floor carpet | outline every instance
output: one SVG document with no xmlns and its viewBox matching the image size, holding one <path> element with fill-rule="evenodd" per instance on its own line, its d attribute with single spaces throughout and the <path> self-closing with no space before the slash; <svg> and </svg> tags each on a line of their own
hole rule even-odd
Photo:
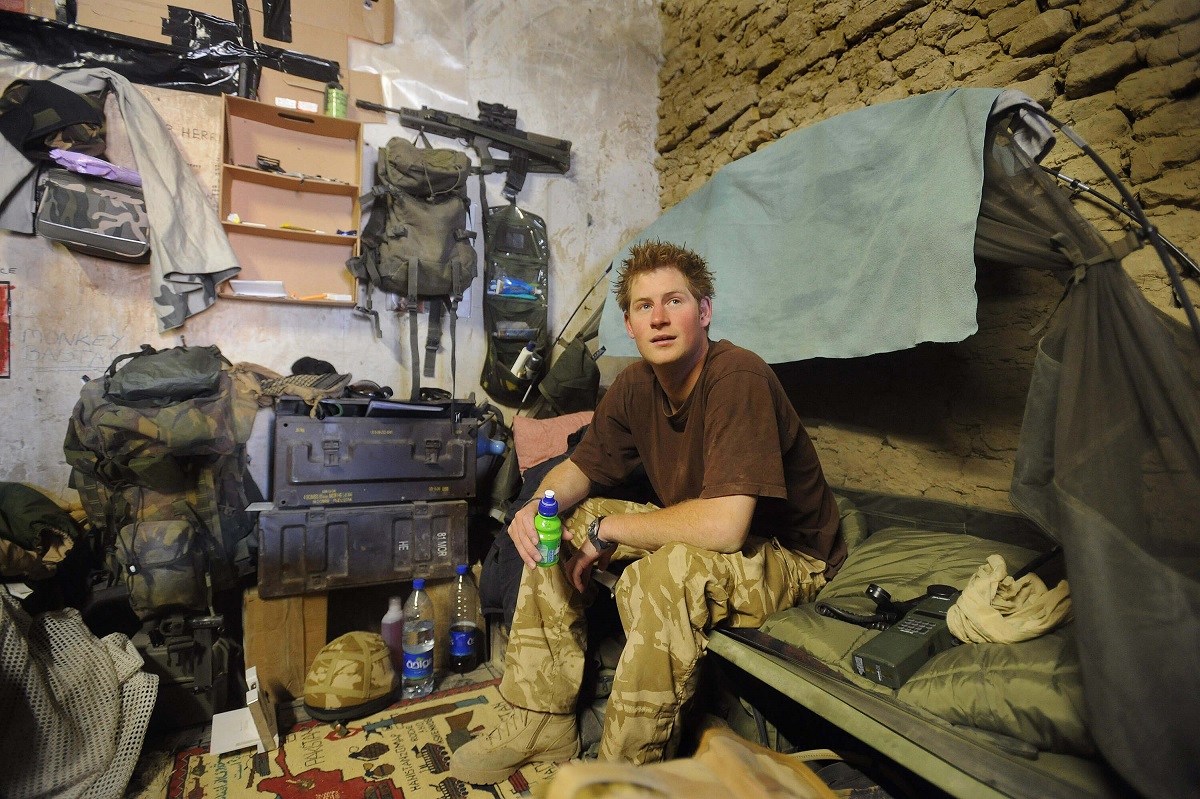
<svg viewBox="0 0 1200 799">
<path fill-rule="evenodd" d="M 448 774 L 450 754 L 473 737 L 500 724 L 510 708 L 499 695 L 497 679 L 480 685 L 441 692 L 421 700 L 402 702 L 372 716 L 351 722 L 342 732 L 329 723 L 307 721 L 288 732 L 276 751 L 259 754 L 250 749 L 214 757 L 202 748 L 177 753 L 168 791 L 168 799 L 246 799 L 256 797 L 343 799 L 463 799 L 473 796 L 490 796 L 499 799 L 528 795 L 532 786 L 549 782 L 558 767 L 554 764 L 528 765 L 501 784 L 478 786 L 463 783 Z"/>
</svg>

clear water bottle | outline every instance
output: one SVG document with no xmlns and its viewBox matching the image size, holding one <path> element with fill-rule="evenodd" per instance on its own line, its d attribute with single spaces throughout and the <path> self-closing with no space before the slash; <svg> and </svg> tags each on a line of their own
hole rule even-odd
<svg viewBox="0 0 1200 799">
<path fill-rule="evenodd" d="M 388 609 L 381 621 L 381 635 L 389 649 L 393 666 L 398 674 L 402 673 L 403 665 L 403 624 L 404 620 L 403 599 L 399 596 L 391 596 L 389 600 Z"/>
<path fill-rule="evenodd" d="M 460 674 L 474 670 L 478 665 L 478 647 L 479 641 L 477 625 L 478 605 L 478 594 L 473 578 L 466 565 L 457 565 L 456 570 L 458 575 L 454 586 L 449 630 L 450 640 L 450 666 L 453 671 Z"/>
<path fill-rule="evenodd" d="M 418 578 L 413 581 L 413 590 L 404 606 L 403 635 L 402 690 L 403 699 L 423 697 L 430 694 L 434 684 L 433 661 L 434 635 L 434 605 L 424 589 L 425 580 Z"/>
</svg>

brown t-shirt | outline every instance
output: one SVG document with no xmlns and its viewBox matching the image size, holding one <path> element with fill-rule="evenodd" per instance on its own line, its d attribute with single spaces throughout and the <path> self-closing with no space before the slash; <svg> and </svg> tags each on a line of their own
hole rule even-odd
<svg viewBox="0 0 1200 799">
<path fill-rule="evenodd" d="M 783 545 L 827 561 L 830 577 L 845 556 L 845 544 L 838 534 L 839 514 L 813 444 L 774 372 L 759 356 L 724 340 L 710 343 L 703 369 L 691 395 L 673 415 L 650 366 L 643 360 L 622 370 L 598 405 L 592 423 L 570 458 L 592 482 L 605 485 L 619 485 L 641 463 L 659 498 L 668 506 L 692 499 L 744 494 L 758 497 L 750 531 L 753 535 L 778 538 Z"/>
</svg>

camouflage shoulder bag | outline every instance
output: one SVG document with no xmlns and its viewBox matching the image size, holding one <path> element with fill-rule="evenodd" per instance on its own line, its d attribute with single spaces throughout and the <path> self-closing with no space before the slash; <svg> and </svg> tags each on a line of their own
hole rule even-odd
<svg viewBox="0 0 1200 799">
<path fill-rule="evenodd" d="M 63 169 L 53 168 L 45 171 L 35 222 L 36 232 L 46 238 L 59 242 L 72 249 L 95 256 L 132 263 L 146 263 L 150 259 L 149 221 L 141 188 L 100 177 L 76 173 Z"/>
</svg>

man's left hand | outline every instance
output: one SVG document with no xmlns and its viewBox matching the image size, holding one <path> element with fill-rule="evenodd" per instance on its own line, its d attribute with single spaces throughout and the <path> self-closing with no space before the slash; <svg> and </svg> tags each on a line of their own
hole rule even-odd
<svg viewBox="0 0 1200 799">
<path fill-rule="evenodd" d="M 614 550 L 610 549 L 599 555 L 588 539 L 583 537 L 581 546 L 577 548 L 565 566 L 567 578 L 576 589 L 581 593 L 586 589 L 590 582 L 593 569 L 606 569 L 610 561 Z"/>
</svg>

